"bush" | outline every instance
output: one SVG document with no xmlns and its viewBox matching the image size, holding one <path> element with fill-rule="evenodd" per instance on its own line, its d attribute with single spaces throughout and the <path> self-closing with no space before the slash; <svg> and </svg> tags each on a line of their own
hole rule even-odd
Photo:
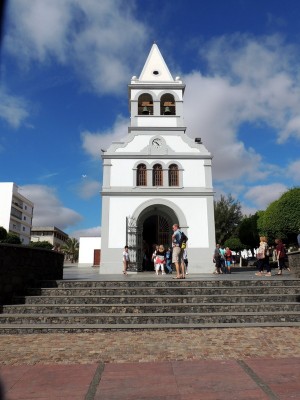
<svg viewBox="0 0 300 400">
<path fill-rule="evenodd" d="M 8 233 L 5 239 L 1 241 L 3 242 L 1 243 L 17 244 L 21 244 L 21 240 L 20 240 L 19 236 L 18 236 L 15 234 Z"/>
<path fill-rule="evenodd" d="M 6 240 L 7 234 L 7 232 L 5 228 L 4 227 L 0 227 L 0 242 L 2 242 L 5 238 Z"/>
<path fill-rule="evenodd" d="M 36 248 L 41 248 L 51 250 L 53 247 L 53 245 L 47 241 L 39 241 L 37 242 L 30 242 L 30 246 Z"/>
</svg>

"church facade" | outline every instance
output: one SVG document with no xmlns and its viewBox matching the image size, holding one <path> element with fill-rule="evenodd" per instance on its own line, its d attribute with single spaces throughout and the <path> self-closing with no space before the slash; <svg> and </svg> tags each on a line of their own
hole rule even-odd
<svg viewBox="0 0 300 400">
<path fill-rule="evenodd" d="M 147 270 L 153 271 L 150 261 L 153 244 L 162 244 L 166 247 L 171 246 L 172 226 L 176 222 L 189 238 L 187 248 L 190 273 L 207 273 L 212 271 L 212 257 L 215 245 L 214 207 L 213 202 L 212 171 L 211 167 L 212 157 L 199 138 L 193 139 L 187 137 L 183 114 L 183 101 L 185 86 L 179 77 L 173 78 L 163 58 L 157 45 L 153 44 L 143 69 L 139 77 L 133 76 L 129 85 L 129 100 L 131 120 L 127 135 L 121 140 L 113 143 L 102 155 L 103 164 L 102 212 L 101 259 L 100 274 L 109 274 L 120 273 L 122 269 L 122 254 L 124 246 L 128 244 L 131 263 L 130 270 L 137 273 Z"/>
</svg>

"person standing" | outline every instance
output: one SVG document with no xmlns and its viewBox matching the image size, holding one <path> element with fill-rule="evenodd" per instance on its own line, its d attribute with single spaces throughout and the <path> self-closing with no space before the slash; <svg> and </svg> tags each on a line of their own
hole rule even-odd
<svg viewBox="0 0 300 400">
<path fill-rule="evenodd" d="M 225 256 L 225 268 L 226 272 L 224 273 L 228 273 L 231 274 L 231 269 L 232 257 L 232 253 L 229 247 L 226 247 Z"/>
<path fill-rule="evenodd" d="M 154 271 L 156 271 L 156 256 L 159 246 L 155 244 L 153 246 L 153 250 L 155 251 L 153 251 L 151 259 L 154 265 Z"/>
<path fill-rule="evenodd" d="M 185 274 L 183 265 L 182 260 L 182 252 L 183 252 L 180 245 L 181 233 L 180 229 L 178 224 L 174 224 L 172 227 L 173 231 L 172 240 L 172 245 L 173 249 L 172 254 L 172 261 L 175 265 L 176 271 L 176 277 L 173 278 L 175 279 L 185 279 Z"/>
<path fill-rule="evenodd" d="M 187 250 L 185 247 L 183 250 L 183 257 L 182 255 L 184 265 L 185 273 L 185 275 L 188 275 L 188 257 Z"/>
<path fill-rule="evenodd" d="M 164 275 L 165 273 L 164 269 L 166 262 L 166 253 L 163 245 L 159 245 L 159 246 L 156 252 L 155 263 L 156 275 L 159 275 L 159 271 L 161 268 L 161 274 Z"/>
<path fill-rule="evenodd" d="M 129 257 L 128 246 L 126 246 L 124 247 L 123 256 L 123 273 L 124 275 L 128 275 L 127 272 L 127 270 L 129 266 L 130 259 Z"/>
<path fill-rule="evenodd" d="M 275 274 L 278 275 L 282 275 L 282 270 L 284 269 L 288 269 L 289 271 L 289 268 L 286 268 L 285 262 L 286 252 L 286 251 L 281 239 L 277 239 L 275 240 L 276 246 L 276 257 L 278 264 L 279 271 Z"/>
<path fill-rule="evenodd" d="M 265 267 L 267 271 L 265 275 L 266 276 L 271 276 L 271 272 L 269 260 L 269 256 L 268 251 L 269 253 L 269 247 L 267 243 L 267 238 L 263 236 L 261 237 L 260 238 L 260 245 L 257 254 L 257 256 L 258 260 L 257 265 L 259 271 L 254 275 L 260 276 L 264 276 L 264 269 Z"/>
<path fill-rule="evenodd" d="M 221 267 L 220 272 L 222 273 L 226 273 L 226 260 L 225 255 L 226 251 L 223 245 L 221 245 L 219 249 L 221 256 Z"/>
<path fill-rule="evenodd" d="M 166 253 L 166 266 L 168 273 L 172 274 L 172 252 L 170 247 L 169 247 Z"/>
<path fill-rule="evenodd" d="M 213 261 L 215 264 L 215 269 L 214 274 L 221 274 L 221 260 L 220 245 L 218 244 L 216 244 L 216 247 L 214 251 L 213 257 Z"/>
</svg>

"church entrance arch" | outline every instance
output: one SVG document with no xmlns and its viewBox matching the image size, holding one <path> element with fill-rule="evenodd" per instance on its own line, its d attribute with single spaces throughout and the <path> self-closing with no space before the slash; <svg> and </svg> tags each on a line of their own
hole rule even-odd
<svg viewBox="0 0 300 400">
<path fill-rule="evenodd" d="M 185 216 L 181 209 L 172 202 L 164 199 L 153 199 L 142 204 L 137 208 L 132 216 L 132 220 L 136 221 L 135 226 L 135 230 L 140 238 L 139 243 L 140 249 L 136 248 L 136 255 L 141 254 L 141 257 L 136 257 L 136 265 L 137 271 L 153 271 L 153 262 L 151 261 L 151 257 L 154 250 L 153 247 L 156 244 L 163 244 L 166 248 L 171 245 L 172 238 L 172 226 L 175 222 L 182 227 L 186 227 L 186 221 Z"/>
<path fill-rule="evenodd" d="M 178 218 L 171 208 L 161 205 L 154 205 L 146 208 L 141 212 L 137 221 L 137 224 L 142 234 L 142 252 L 143 256 L 142 267 L 141 269 L 145 271 L 153 271 L 152 255 L 156 245 L 164 244 L 165 248 L 171 246 L 172 226 L 176 221 L 178 224 Z"/>
</svg>

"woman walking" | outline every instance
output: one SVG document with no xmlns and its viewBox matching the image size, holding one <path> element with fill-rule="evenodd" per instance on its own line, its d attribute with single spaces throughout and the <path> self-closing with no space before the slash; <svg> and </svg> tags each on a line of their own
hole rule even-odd
<svg viewBox="0 0 300 400">
<path fill-rule="evenodd" d="M 263 236 L 264 237 L 260 237 L 260 245 L 257 254 L 257 260 L 258 258 L 257 266 L 259 271 L 254 275 L 259 276 L 271 276 L 271 272 L 269 260 L 269 247 L 267 243 L 267 238 Z M 266 272 L 264 275 L 264 268 L 266 268 Z"/>
</svg>

